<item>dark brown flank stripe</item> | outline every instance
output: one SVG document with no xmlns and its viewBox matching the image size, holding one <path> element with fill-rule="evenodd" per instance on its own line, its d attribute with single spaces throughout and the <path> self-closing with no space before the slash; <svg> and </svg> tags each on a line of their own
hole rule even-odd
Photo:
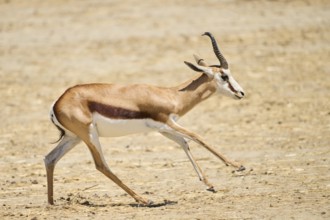
<svg viewBox="0 0 330 220">
<path fill-rule="evenodd" d="M 130 110 L 122 108 L 104 104 L 90 101 L 88 103 L 88 107 L 91 112 L 96 112 L 106 117 L 116 119 L 142 119 L 149 118 L 151 117 L 149 113 L 145 112 Z"/>
</svg>

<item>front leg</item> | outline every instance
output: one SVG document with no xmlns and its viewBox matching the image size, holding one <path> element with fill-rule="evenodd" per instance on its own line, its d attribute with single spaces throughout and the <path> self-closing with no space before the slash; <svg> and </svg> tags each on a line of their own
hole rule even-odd
<svg viewBox="0 0 330 220">
<path fill-rule="evenodd" d="M 194 141 L 204 147 L 220 159 L 228 166 L 230 165 L 239 169 L 236 171 L 241 171 L 245 170 L 245 167 L 242 165 L 228 159 L 223 155 L 215 150 L 215 149 L 204 142 L 200 136 L 184 128 L 175 122 L 174 118 L 170 117 L 169 118 L 166 124 L 176 132 L 180 133 L 181 135 Z"/>
<path fill-rule="evenodd" d="M 177 143 L 183 148 L 185 152 L 192 164 L 200 180 L 209 188 L 206 189 L 212 192 L 215 192 L 214 187 L 213 185 L 209 183 L 208 179 L 206 177 L 198 164 L 194 158 L 190 151 L 189 146 L 184 138 L 179 135 L 175 135 L 171 133 L 165 132 L 161 132 L 161 134 Z"/>
</svg>

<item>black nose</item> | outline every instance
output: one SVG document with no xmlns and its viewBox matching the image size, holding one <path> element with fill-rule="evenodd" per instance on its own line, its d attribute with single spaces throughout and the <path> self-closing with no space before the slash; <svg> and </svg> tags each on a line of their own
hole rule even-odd
<svg viewBox="0 0 330 220">
<path fill-rule="evenodd" d="M 245 95 L 244 92 L 240 92 L 240 93 L 243 97 Z"/>
</svg>

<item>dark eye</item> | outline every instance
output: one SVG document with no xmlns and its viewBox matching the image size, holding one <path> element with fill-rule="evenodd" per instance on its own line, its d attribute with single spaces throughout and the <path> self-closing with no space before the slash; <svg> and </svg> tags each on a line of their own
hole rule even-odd
<svg viewBox="0 0 330 220">
<path fill-rule="evenodd" d="M 224 81 L 228 81 L 228 75 L 222 74 L 224 75 L 221 75 L 222 80 Z"/>
</svg>

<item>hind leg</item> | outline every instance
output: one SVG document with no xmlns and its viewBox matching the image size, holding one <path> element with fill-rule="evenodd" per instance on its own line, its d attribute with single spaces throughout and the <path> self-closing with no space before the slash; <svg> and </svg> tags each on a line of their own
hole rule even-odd
<svg viewBox="0 0 330 220">
<path fill-rule="evenodd" d="M 103 155 L 102 149 L 99 140 L 99 138 L 96 127 L 92 124 L 89 127 L 89 140 L 84 140 L 90 151 L 94 160 L 95 165 L 97 170 L 104 174 L 104 175 L 110 179 L 125 191 L 131 196 L 138 202 L 143 204 L 148 205 L 152 204 L 152 201 L 149 201 L 143 198 L 136 193 L 123 183 L 110 169 L 107 164 Z"/>
<path fill-rule="evenodd" d="M 68 152 L 81 141 L 81 139 L 75 136 L 71 136 L 65 135 L 63 138 L 53 150 L 49 153 L 48 153 L 44 159 L 45 167 L 46 167 L 47 179 L 48 199 L 48 203 L 52 205 L 54 204 L 53 199 L 53 179 L 54 169 L 57 162 Z"/>
</svg>

